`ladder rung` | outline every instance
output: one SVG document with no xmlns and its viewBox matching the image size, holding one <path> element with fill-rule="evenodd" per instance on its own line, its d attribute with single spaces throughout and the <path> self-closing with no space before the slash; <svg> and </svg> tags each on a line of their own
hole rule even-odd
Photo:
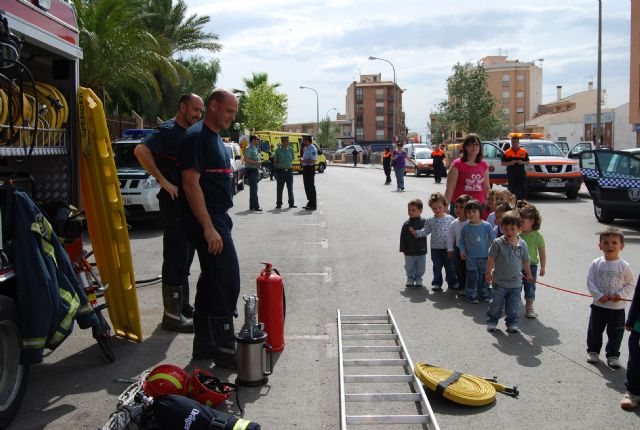
<svg viewBox="0 0 640 430">
<path fill-rule="evenodd" d="M 343 335 L 342 338 L 344 340 L 396 340 L 398 335 L 392 334 L 349 334 L 347 335 Z"/>
<path fill-rule="evenodd" d="M 341 319 L 344 321 L 351 321 L 372 320 L 383 320 L 387 321 L 389 316 L 385 315 L 341 315 Z"/>
<path fill-rule="evenodd" d="M 407 359 L 346 359 L 348 360 L 343 360 L 344 366 L 403 366 L 407 364 Z"/>
<path fill-rule="evenodd" d="M 363 424 L 424 424 L 428 423 L 428 416 L 424 415 L 367 415 L 363 416 L 347 416 L 346 420 L 348 424 L 362 425 Z"/>
<path fill-rule="evenodd" d="M 345 375 L 343 381 L 353 383 L 366 383 L 389 382 L 413 382 L 413 375 Z"/>
<path fill-rule="evenodd" d="M 416 402 L 420 401 L 420 394 L 416 393 L 353 393 L 351 394 L 345 394 L 346 401 L 355 402 L 368 402 L 372 401 L 379 402 L 402 401 L 412 401 Z"/>
<path fill-rule="evenodd" d="M 360 346 L 350 345 L 348 346 L 343 346 L 343 352 L 396 352 L 401 351 L 401 347 L 399 345 L 379 346 Z"/>
<path fill-rule="evenodd" d="M 388 330 L 394 327 L 392 324 L 384 323 L 351 323 L 349 324 L 342 324 L 342 330 Z"/>
</svg>

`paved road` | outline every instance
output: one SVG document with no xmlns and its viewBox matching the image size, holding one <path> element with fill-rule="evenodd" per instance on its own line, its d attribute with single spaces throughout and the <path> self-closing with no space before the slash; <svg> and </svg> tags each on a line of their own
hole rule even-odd
<svg viewBox="0 0 640 430">
<path fill-rule="evenodd" d="M 590 299 L 539 287 L 537 305 L 539 319 L 521 321 L 522 335 L 506 335 L 503 325 L 497 334 L 486 333 L 484 322 L 485 305 L 467 305 L 446 292 L 436 294 L 425 290 L 404 290 L 403 257 L 397 252 L 399 228 L 406 217 L 406 202 L 416 196 L 426 201 L 430 192 L 444 191 L 444 185 L 435 185 L 432 178 L 407 177 L 404 194 L 384 184 L 381 170 L 332 167 L 317 177 L 319 211 L 309 212 L 298 209 L 275 211 L 275 182 L 261 181 L 260 196 L 264 214 L 248 212 L 248 191 L 241 191 L 232 210 L 235 227 L 234 234 L 241 262 L 242 294 L 255 292 L 255 278 L 261 268 L 260 261 L 272 261 L 283 275 L 287 293 L 286 349 L 278 358 L 268 385 L 241 392 L 246 416 L 263 424 L 264 429 L 339 429 L 336 309 L 349 313 L 384 314 L 388 307 L 392 310 L 414 361 L 424 361 L 473 374 L 497 377 L 507 385 L 518 385 L 521 393 L 519 400 L 498 394 L 495 404 L 481 408 L 460 407 L 430 396 L 441 429 L 493 429 L 504 426 L 527 429 L 639 428 L 639 412 L 624 412 L 617 406 L 624 389 L 624 371 L 585 363 L 585 341 Z M 138 289 L 145 340 L 140 345 L 115 339 L 117 361 L 109 366 L 102 363 L 89 332 L 79 330 L 41 365 L 33 366 L 27 395 L 21 413 L 11 429 L 50 429 L 95 428 L 104 422 L 126 384 L 122 382 L 159 363 L 168 362 L 187 367 L 209 367 L 209 362 L 190 363 L 192 336 L 161 331 L 161 297 L 159 284 Z M 532 200 L 541 209 L 549 259 L 547 275 L 540 281 L 564 288 L 585 291 L 585 277 L 590 261 L 598 256 L 597 234 L 603 227 L 594 220 L 591 203 L 585 196 L 570 202 L 560 195 L 544 194 Z M 160 272 L 161 234 L 151 227 L 138 226 L 130 232 L 137 278 L 151 278 Z M 619 223 L 626 236 L 625 259 L 640 273 L 640 223 Z M 296 204 L 305 205 L 301 175 L 295 177 Z M 236 375 L 214 369 L 219 376 L 233 380 Z M 199 272 L 198 265 L 193 266 L 194 280 Z M 626 342 L 621 359 L 626 363 Z"/>
</svg>

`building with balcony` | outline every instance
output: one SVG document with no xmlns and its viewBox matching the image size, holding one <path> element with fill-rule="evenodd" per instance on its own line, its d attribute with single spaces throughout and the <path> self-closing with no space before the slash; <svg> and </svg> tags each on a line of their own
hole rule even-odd
<svg viewBox="0 0 640 430">
<path fill-rule="evenodd" d="M 516 128 L 516 124 L 526 124 L 528 120 L 534 117 L 537 111 L 537 107 L 542 103 L 542 68 L 537 66 L 534 61 L 528 62 L 522 62 L 518 60 L 507 60 L 507 56 L 487 56 L 482 59 L 481 63 L 487 74 L 487 85 L 488 89 L 502 107 L 503 130 L 506 132 L 511 131 L 525 131 Z"/>
<path fill-rule="evenodd" d="M 395 128 L 397 138 L 403 140 L 406 135 L 405 115 L 402 109 L 402 89 L 391 81 L 383 81 L 380 73 L 370 75 L 361 75 L 359 82 L 352 82 L 347 89 L 346 100 L 346 121 L 350 122 L 352 135 L 357 144 L 390 144 L 393 140 L 393 122 L 395 117 Z"/>
</svg>

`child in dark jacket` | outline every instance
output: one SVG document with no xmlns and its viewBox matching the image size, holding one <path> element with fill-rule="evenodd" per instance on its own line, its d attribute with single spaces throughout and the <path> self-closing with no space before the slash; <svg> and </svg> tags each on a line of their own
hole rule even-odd
<svg viewBox="0 0 640 430">
<path fill-rule="evenodd" d="M 625 329 L 630 332 L 628 343 L 628 349 L 629 349 L 627 366 L 626 383 L 627 390 L 621 402 L 621 407 L 625 409 L 632 409 L 638 406 L 640 399 L 640 278 L 639 276 L 636 286 L 634 294 L 625 325 Z"/>
<path fill-rule="evenodd" d="M 400 237 L 400 251 L 405 255 L 405 269 L 407 278 L 406 287 L 423 287 L 423 277 L 425 272 L 427 248 L 427 241 L 426 237 L 416 238 L 409 229 L 419 230 L 425 227 L 425 219 L 421 217 L 423 206 L 423 202 L 419 199 L 413 199 L 408 204 L 408 211 L 409 219 L 405 221 L 402 227 Z"/>
</svg>

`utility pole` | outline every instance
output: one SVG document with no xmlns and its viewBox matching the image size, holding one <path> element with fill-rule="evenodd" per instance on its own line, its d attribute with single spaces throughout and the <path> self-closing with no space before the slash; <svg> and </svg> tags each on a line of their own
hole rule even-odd
<svg viewBox="0 0 640 430">
<path fill-rule="evenodd" d="M 597 81 L 596 118 L 595 145 L 596 149 L 599 149 L 601 145 L 601 74 L 601 56 L 602 34 L 602 1 L 598 0 L 598 42 L 597 65 Z"/>
<path fill-rule="evenodd" d="M 393 123 L 392 128 L 393 131 L 392 142 L 396 139 L 396 112 L 397 108 L 396 103 L 396 86 L 397 88 L 396 79 L 396 73 L 394 65 L 387 59 L 371 56 L 367 59 L 372 60 L 379 60 L 384 61 L 390 64 L 392 68 L 393 72 L 393 78 L 394 82 L 393 89 L 393 114 L 392 118 Z"/>
</svg>

